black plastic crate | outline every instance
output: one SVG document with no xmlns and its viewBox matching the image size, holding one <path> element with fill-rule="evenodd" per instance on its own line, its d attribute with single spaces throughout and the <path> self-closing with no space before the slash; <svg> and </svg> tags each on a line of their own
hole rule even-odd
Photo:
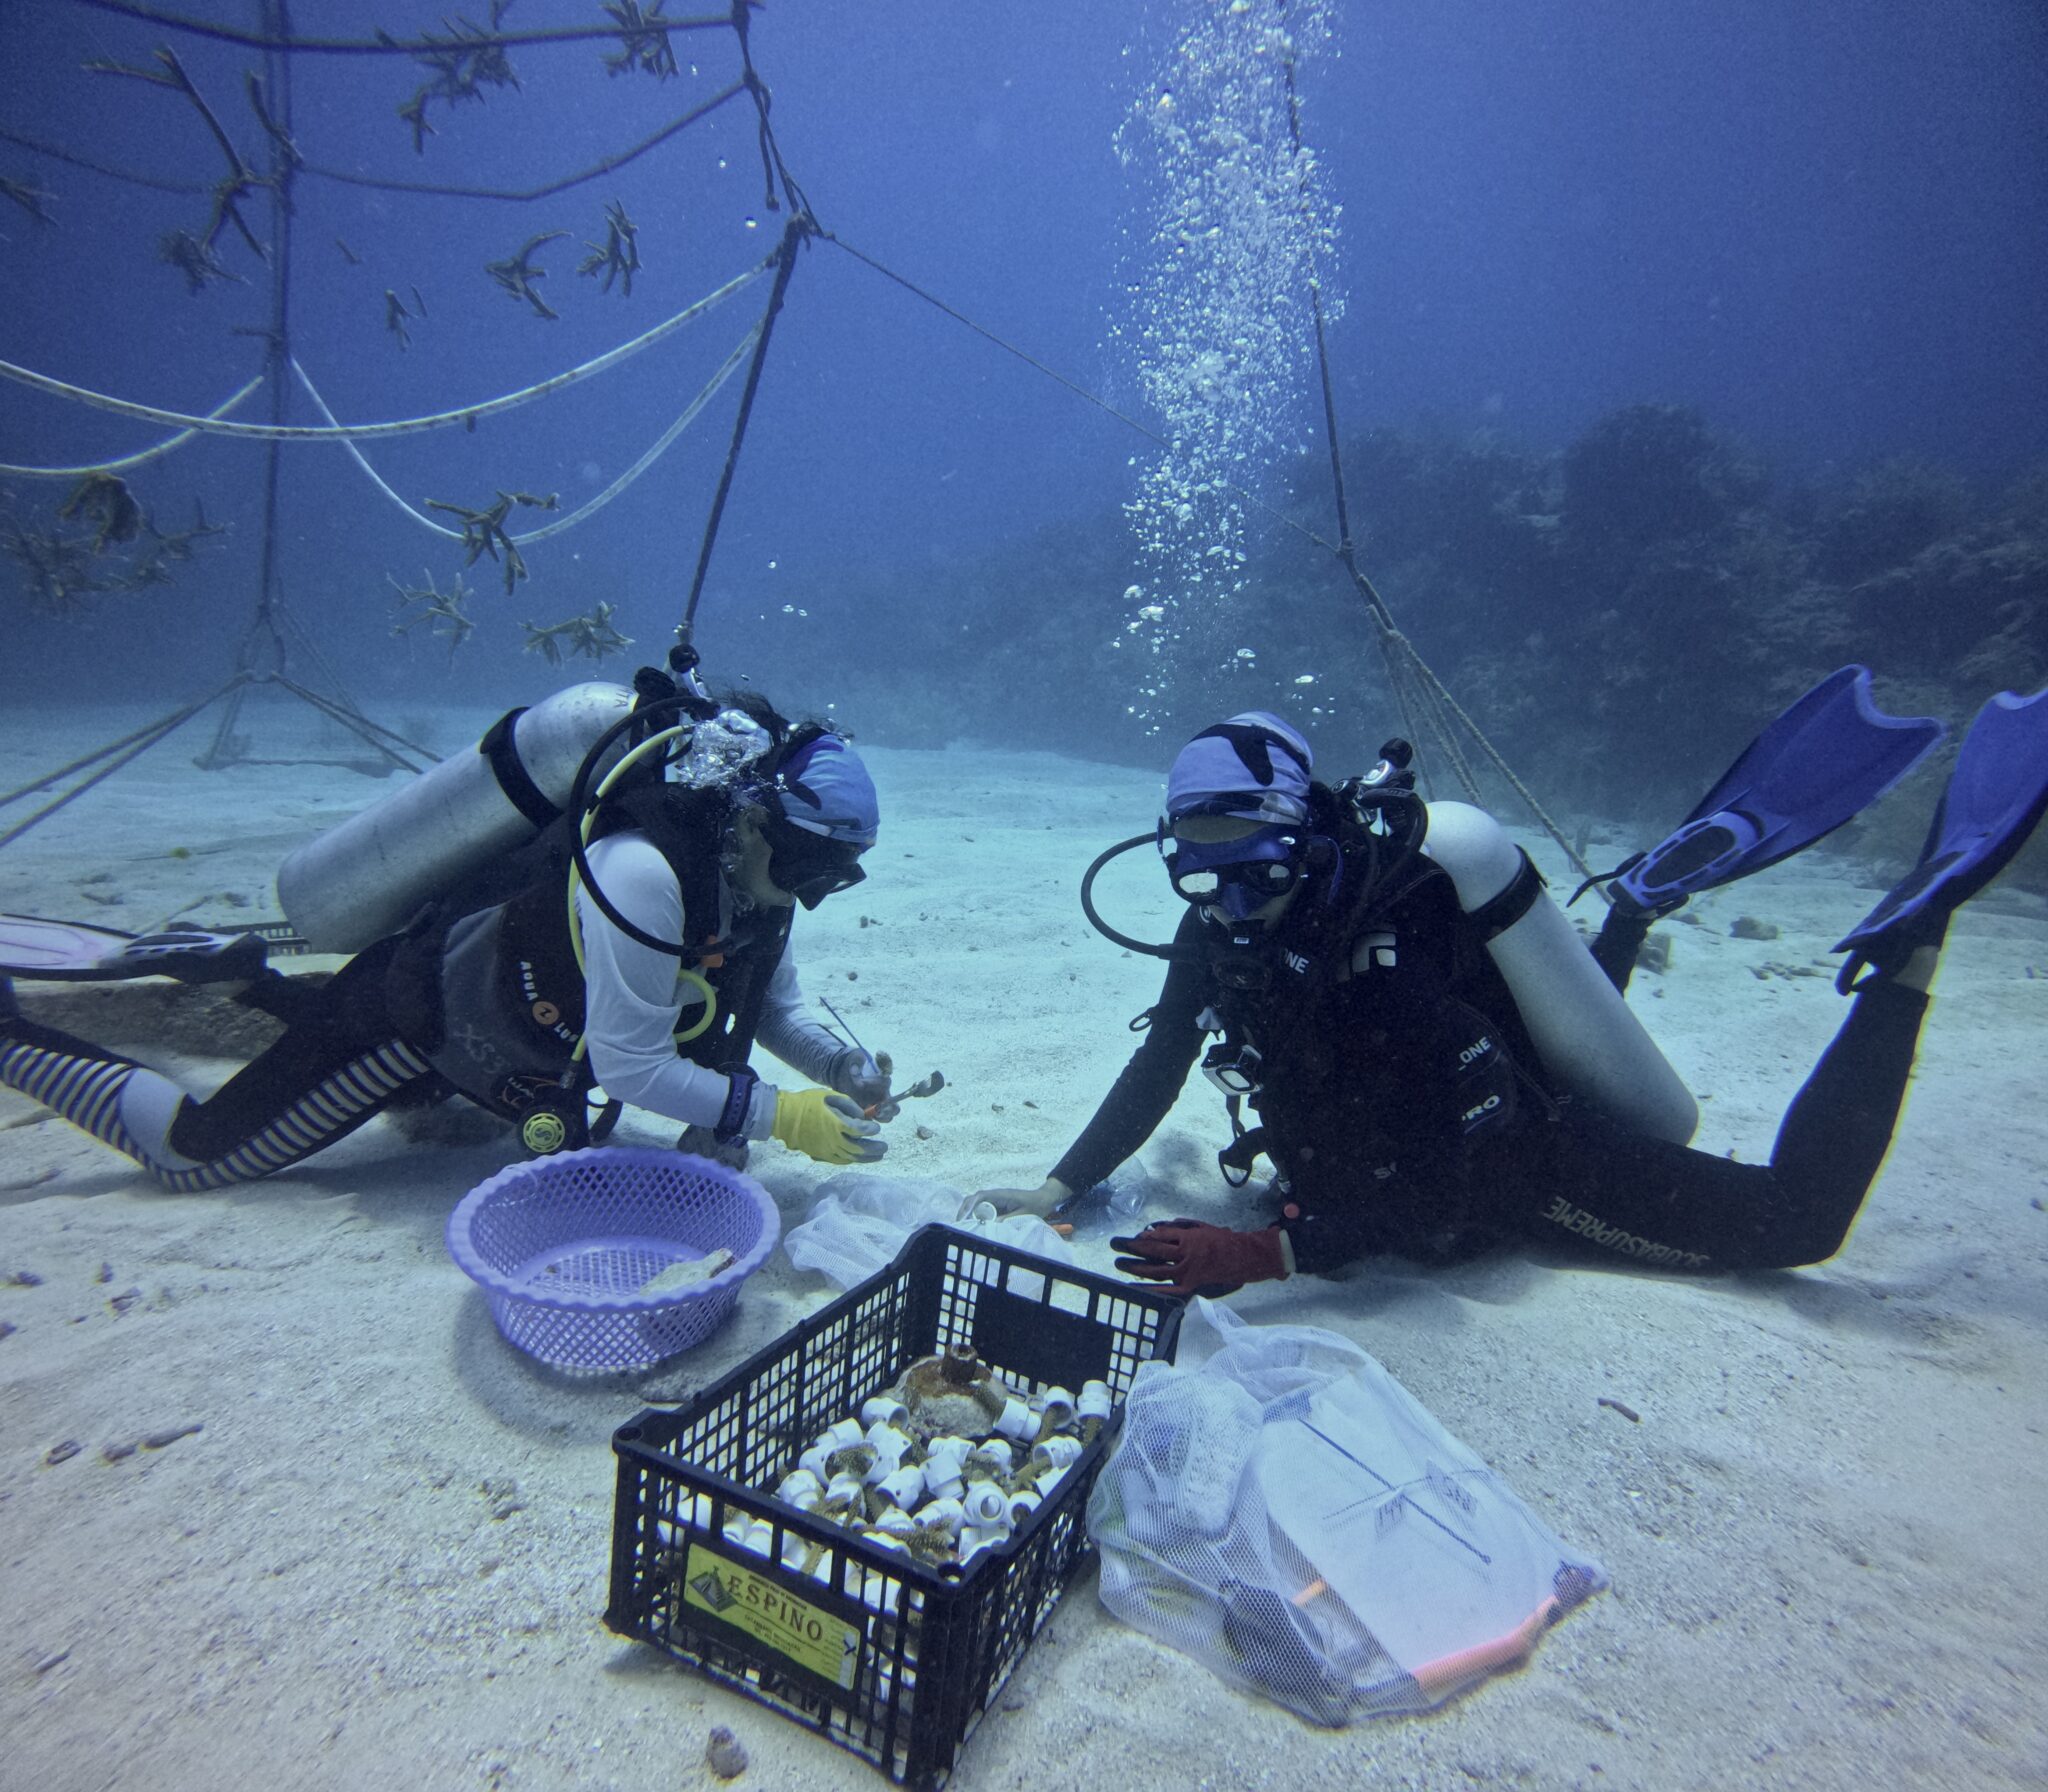
<svg viewBox="0 0 2048 1792">
<path fill-rule="evenodd" d="M 893 1264 L 836 1300 L 677 1411 L 645 1410 L 613 1436 L 619 1464 L 607 1626 L 650 1644 L 814 1729 L 919 1792 L 942 1785 L 962 1746 L 1089 1552 L 1084 1507 L 1140 1363 L 1174 1354 L 1181 1312 L 1177 1300 L 944 1226 L 917 1231 Z M 894 1383 L 907 1364 L 951 1346 L 971 1346 L 1021 1392 L 1104 1380 L 1118 1409 L 1050 1494 L 1009 1539 L 963 1566 L 928 1567 L 784 1504 L 769 1492 L 819 1430 Z M 736 1515 L 773 1527 L 767 1553 L 752 1553 L 724 1535 Z M 817 1576 L 784 1562 L 786 1540 L 818 1547 Z"/>
</svg>

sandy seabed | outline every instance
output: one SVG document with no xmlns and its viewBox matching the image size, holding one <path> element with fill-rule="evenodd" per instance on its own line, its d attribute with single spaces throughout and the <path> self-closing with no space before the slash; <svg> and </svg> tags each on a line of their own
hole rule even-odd
<svg viewBox="0 0 2048 1792">
<path fill-rule="evenodd" d="M 2048 1126 L 2038 1047 L 2048 1015 L 2048 910 L 2022 893 L 1993 891 L 1954 929 L 1899 1143 L 1844 1253 L 1816 1270 L 1690 1280 L 1507 1253 L 1445 1273 L 1389 1262 L 1247 1291 L 1232 1303 L 1247 1319 L 1319 1323 L 1369 1349 L 1615 1584 L 1547 1637 L 1530 1665 L 1428 1717 L 1319 1732 L 1109 1618 L 1084 1572 L 962 1754 L 954 1785 L 1038 1792 L 1127 1787 L 2033 1788 L 2048 1782 L 2041 1663 L 2048 1648 L 2048 1556 L 2039 1539 L 2048 1397 Z M 0 1478 L 0 1784 L 33 1792 L 125 1786 L 640 1788 L 710 1784 L 705 1736 L 727 1724 L 752 1754 L 744 1784 L 801 1790 L 884 1784 L 863 1762 L 603 1628 L 617 1426 L 646 1402 L 712 1381 L 835 1293 L 776 1254 L 715 1340 L 647 1375 L 571 1384 L 512 1352 L 442 1243 L 454 1202 L 511 1157 L 508 1134 L 453 1105 L 405 1131 L 382 1119 L 285 1177 L 220 1194 L 168 1196 L 93 1140 L 0 1090 Z M 1039 1181 L 1121 1067 L 1158 969 L 1093 935 L 1076 906 L 1078 873 L 1101 846 L 1150 826 L 1158 777 L 1039 754 L 871 750 L 886 821 L 866 885 L 799 920 L 803 977 L 909 1077 L 942 1068 L 949 1086 L 891 1128 L 888 1167 L 967 1189 Z M 293 845 L 391 788 L 330 764 L 194 769 L 206 718 L 0 853 L 0 907 L 129 928 L 274 915 L 271 876 Z M 1782 1110 L 1842 1015 L 1825 950 L 1877 894 L 1854 860 L 1815 853 L 1693 904 L 1664 975 L 1639 975 L 1631 997 L 1703 1104 L 1702 1147 L 1762 1158 Z M 24 1008 L 210 1088 L 229 1068 L 168 986 L 21 987 Z M 1211 1154 L 1227 1130 L 1216 1096 L 1198 1078 L 1141 1159 L 1159 1206 L 1229 1220 Z M 53 710 L 0 717 L 0 788 L 8 789 L 143 719 Z M 1100 900 L 1136 932 L 1163 938 L 1173 901 L 1137 855 L 1105 877 Z M 793 1226 L 827 1171 L 769 1145 L 753 1166 Z M 673 1128 L 629 1114 L 620 1141 L 666 1144 Z M 196 1425 L 175 1441 L 108 1461 L 102 1451 Z M 1781 928 L 1769 942 L 1730 937 L 1744 913 Z M 464 740 L 483 717 L 445 717 L 443 746 Z M 1530 837 L 1541 866 L 1565 883 L 1560 854 Z M 1108 1270 L 1100 1227 L 1080 1255 Z"/>
</svg>

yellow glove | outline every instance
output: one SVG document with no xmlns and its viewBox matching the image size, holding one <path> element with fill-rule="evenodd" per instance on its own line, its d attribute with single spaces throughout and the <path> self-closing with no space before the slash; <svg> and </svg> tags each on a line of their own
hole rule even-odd
<svg viewBox="0 0 2048 1792">
<path fill-rule="evenodd" d="M 787 1147 L 825 1164 L 846 1164 L 875 1161 L 883 1155 L 887 1146 L 877 1138 L 878 1124 L 863 1117 L 859 1107 L 851 1098 L 824 1088 L 816 1087 L 778 1092 L 772 1136 Z"/>
</svg>

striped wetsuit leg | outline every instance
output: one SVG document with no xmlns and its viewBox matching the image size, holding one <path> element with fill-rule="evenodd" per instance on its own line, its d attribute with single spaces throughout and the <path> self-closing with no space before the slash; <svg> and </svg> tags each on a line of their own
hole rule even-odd
<svg viewBox="0 0 2048 1792">
<path fill-rule="evenodd" d="M 342 1138 L 378 1113 L 401 1087 L 433 1073 L 425 1059 L 410 1046 L 394 1039 L 349 1059 L 286 1101 L 276 1114 L 238 1143 L 206 1161 L 168 1173 L 148 1164 L 159 1179 L 182 1191 L 254 1180 L 277 1172 Z M 185 1120 L 204 1116 L 207 1104 L 191 1104 L 169 1130 L 173 1147 L 185 1143 L 191 1131 Z"/>
<path fill-rule="evenodd" d="M 423 1054 L 400 1038 L 386 1002 L 387 970 L 398 941 L 375 944 L 315 990 L 279 1038 L 205 1101 L 192 1100 L 177 1084 L 119 1054 L 40 1025 L 16 1011 L 0 1019 L 0 1083 L 30 1096 L 141 1164 L 164 1187 L 183 1192 L 254 1180 L 290 1165 L 346 1135 L 388 1105 L 401 1090 L 435 1077 Z"/>
<path fill-rule="evenodd" d="M 230 1106 L 247 1113 L 254 1089 L 268 1083 L 265 1117 L 226 1140 L 208 1120 L 213 1103 L 193 1103 L 174 1082 L 144 1067 L 49 1029 L 20 1021 L 0 1037 L 0 1083 L 32 1098 L 138 1163 L 168 1190 L 189 1192 L 249 1181 L 274 1173 L 346 1135 L 386 1105 L 397 1090 L 432 1073 L 423 1056 L 396 1039 L 351 1052 L 307 1077 L 290 1075 L 303 1051 L 268 1052 L 227 1085 L 236 1094 Z"/>
</svg>

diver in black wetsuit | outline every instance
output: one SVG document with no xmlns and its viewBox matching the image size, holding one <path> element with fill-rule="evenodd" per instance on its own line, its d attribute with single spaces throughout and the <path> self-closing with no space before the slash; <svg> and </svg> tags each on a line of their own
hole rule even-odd
<svg viewBox="0 0 2048 1792">
<path fill-rule="evenodd" d="M 218 1188 L 271 1175 L 334 1143 L 386 1108 L 458 1094 L 519 1126 L 522 1145 L 537 1154 L 586 1143 L 588 1091 L 600 1083 L 612 1099 L 686 1124 L 682 1148 L 743 1163 L 748 1142 L 772 1138 L 823 1163 L 873 1162 L 884 1151 L 872 1113 L 889 1095 L 886 1067 L 808 1019 L 788 943 L 792 914 L 858 882 L 880 820 L 872 781 L 848 741 L 817 723 L 795 727 L 750 693 L 698 720 L 674 763 L 601 800 L 592 815 L 591 880 L 571 876 L 565 816 L 529 848 L 443 895 L 405 930 L 369 945 L 326 983 L 282 1005 L 284 1035 L 203 1101 L 157 1071 L 24 1016 L 0 974 L 0 1085 L 30 1096 L 127 1156 L 174 1193 Z M 778 1087 L 760 1079 L 746 1061 L 757 1041 L 818 1087 Z M 285 992 L 273 971 L 248 1000 L 266 1006 Z M 685 954 L 659 942 L 697 943 Z"/>
<path fill-rule="evenodd" d="M 1308 743 L 1281 719 L 1253 712 L 1198 735 L 1174 762 L 1159 840 L 1177 891 L 1189 902 L 1141 1047 L 1041 1189 L 986 1191 L 1002 1206 L 1046 1213 L 1107 1177 L 1145 1142 L 1173 1104 L 1195 1059 L 1227 1095 L 1236 1139 L 1219 1155 L 1227 1179 L 1242 1186 L 1261 1153 L 1273 1164 L 1274 1223 L 1248 1232 L 1179 1219 L 1115 1241 L 1120 1269 L 1187 1294 L 1331 1269 L 1368 1252 L 1450 1261 L 1512 1237 L 1560 1237 L 1653 1266 L 1685 1270 L 1801 1266 L 1840 1249 L 1892 1139 L 1949 913 L 2009 860 L 2048 806 L 2048 751 L 1985 750 L 1974 756 L 1977 779 L 2000 760 L 1998 801 L 1960 800 L 1974 765 L 1968 743 L 1920 867 L 1852 937 L 1863 974 L 1846 1021 L 1788 1111 L 1767 1165 L 1687 1149 L 1697 1110 L 1620 1000 L 1631 962 L 1653 912 L 1619 891 L 1598 954 L 1588 954 L 1523 856 L 1479 810 L 1415 798 L 1394 749 L 1372 776 L 1335 789 L 1313 781 Z M 2048 719 L 2039 697 L 2026 727 Z"/>
</svg>

